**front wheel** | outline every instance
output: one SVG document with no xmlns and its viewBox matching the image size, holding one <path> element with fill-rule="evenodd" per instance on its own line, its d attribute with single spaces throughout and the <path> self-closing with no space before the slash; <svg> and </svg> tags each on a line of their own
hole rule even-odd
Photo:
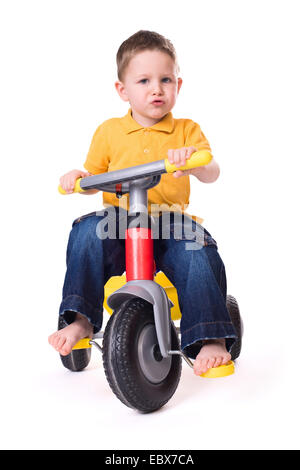
<svg viewBox="0 0 300 470">
<path fill-rule="evenodd" d="M 161 357 L 157 339 L 152 305 L 141 298 L 134 298 L 126 301 L 114 312 L 106 326 L 103 339 L 103 359 L 105 373 L 110 386 L 115 395 L 126 405 L 142 412 L 152 412 L 166 404 L 175 392 L 178 385 L 181 373 L 181 356 L 173 355 L 166 358 Z M 171 322 L 171 344 L 172 350 L 180 350 L 175 326 Z"/>
</svg>

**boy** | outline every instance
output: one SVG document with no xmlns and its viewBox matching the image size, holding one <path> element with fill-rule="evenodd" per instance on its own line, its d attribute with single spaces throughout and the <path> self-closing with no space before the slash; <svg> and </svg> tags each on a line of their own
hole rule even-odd
<svg viewBox="0 0 300 470">
<path fill-rule="evenodd" d="M 118 77 L 115 87 L 122 100 L 130 103 L 131 108 L 125 117 L 106 120 L 95 132 L 85 164 L 86 171 L 72 170 L 60 179 L 61 186 L 68 193 L 72 193 L 77 178 L 141 164 L 168 157 L 169 162 L 181 167 L 194 151 L 211 148 L 197 123 L 187 119 L 174 119 L 171 113 L 182 85 L 175 51 L 171 42 L 155 32 L 139 31 L 122 43 L 117 53 Z M 204 247 L 197 250 L 184 250 L 185 240 L 175 240 L 171 230 L 171 239 L 155 241 L 155 260 L 158 270 L 162 269 L 177 289 L 182 316 L 181 323 L 181 346 L 189 356 L 195 358 L 194 371 L 198 376 L 211 368 L 227 363 L 231 357 L 229 352 L 236 335 L 226 307 L 226 282 L 225 269 L 217 250 L 216 243 L 206 230 Z M 103 287 L 110 276 L 124 273 L 124 246 L 120 240 L 100 240 L 95 233 L 99 218 L 93 213 L 74 222 L 69 241 L 67 255 L 67 269 L 60 312 L 68 326 L 49 336 L 49 343 L 62 355 L 67 355 L 79 339 L 90 336 L 101 328 L 102 319 Z M 160 184 L 148 191 L 149 204 L 179 205 L 183 212 L 189 201 L 189 175 L 193 175 L 200 181 L 206 183 L 213 182 L 219 177 L 219 166 L 213 158 L 207 166 L 187 171 L 177 171 L 171 175 L 163 175 Z M 118 206 L 118 199 L 113 193 L 103 193 L 104 206 Z"/>
</svg>

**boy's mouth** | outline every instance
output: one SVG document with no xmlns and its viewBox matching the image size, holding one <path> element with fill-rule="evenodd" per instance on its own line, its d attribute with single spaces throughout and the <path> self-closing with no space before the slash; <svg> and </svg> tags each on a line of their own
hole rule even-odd
<svg viewBox="0 0 300 470">
<path fill-rule="evenodd" d="M 163 105 L 164 103 L 164 101 L 162 100 L 155 100 L 150 103 L 156 106 Z"/>
</svg>

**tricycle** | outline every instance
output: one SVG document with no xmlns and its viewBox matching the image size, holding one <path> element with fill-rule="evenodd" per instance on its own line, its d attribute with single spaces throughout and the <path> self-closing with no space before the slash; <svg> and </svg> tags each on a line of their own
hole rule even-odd
<svg viewBox="0 0 300 470">
<path fill-rule="evenodd" d="M 186 162 L 185 166 L 180 168 L 169 163 L 167 159 L 78 179 L 73 192 L 81 192 L 92 189 L 114 193 L 119 197 L 125 194 L 129 194 L 128 225 L 125 238 L 126 268 L 126 275 L 113 278 L 106 284 L 104 305 L 111 315 L 103 332 L 98 333 L 92 338 L 85 338 L 77 343 L 70 354 L 66 356 L 60 356 L 63 364 L 68 370 L 79 371 L 87 367 L 91 357 L 91 346 L 95 347 L 102 352 L 105 374 L 112 391 L 124 404 L 141 412 L 153 412 L 167 403 L 176 391 L 181 375 L 182 359 L 192 368 L 194 363 L 180 348 L 180 331 L 173 322 L 181 317 L 176 294 L 176 289 L 162 272 L 156 273 L 153 251 L 153 236 L 148 209 L 148 190 L 159 184 L 162 174 L 189 169 L 208 164 L 212 157 L 209 151 L 203 150 L 194 153 Z M 241 317 L 236 299 L 228 294 L 226 304 L 232 322 L 236 331 L 237 338 L 230 352 L 232 360 L 228 363 L 208 370 L 203 377 L 222 377 L 234 373 L 234 360 L 240 355 L 243 330 Z M 66 326 L 65 320 L 59 316 L 59 329 Z M 59 186 L 60 193 L 65 194 L 64 190 Z M 99 344 L 98 339 L 102 340 L 102 345 Z"/>
</svg>

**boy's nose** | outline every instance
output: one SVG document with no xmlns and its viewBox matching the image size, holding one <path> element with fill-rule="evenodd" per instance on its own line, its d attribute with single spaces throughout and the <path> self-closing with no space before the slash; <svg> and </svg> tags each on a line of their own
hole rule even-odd
<svg viewBox="0 0 300 470">
<path fill-rule="evenodd" d="M 152 94 L 162 94 L 162 88 L 160 83 L 158 83 L 153 86 Z"/>
</svg>

